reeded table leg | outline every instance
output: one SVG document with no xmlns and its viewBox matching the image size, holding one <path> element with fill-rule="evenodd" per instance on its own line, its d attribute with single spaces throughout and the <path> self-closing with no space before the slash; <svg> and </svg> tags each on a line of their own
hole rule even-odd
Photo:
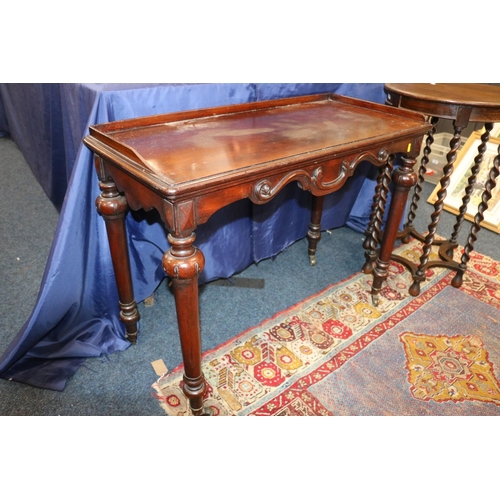
<svg viewBox="0 0 500 500">
<path fill-rule="evenodd" d="M 201 367 L 201 339 L 199 319 L 198 276 L 204 267 L 204 257 L 201 251 L 193 245 L 196 234 L 192 233 L 189 237 L 176 237 L 172 235 L 167 236 L 172 247 L 163 255 L 163 266 L 166 273 L 171 278 L 176 308 L 180 339 L 184 365 L 184 382 L 183 391 L 188 399 L 193 415 L 207 414 L 203 412 L 203 397 L 206 387 Z"/>
<path fill-rule="evenodd" d="M 111 178 L 107 178 L 99 183 L 102 193 L 96 200 L 96 205 L 99 212 L 104 217 L 109 242 L 110 250 L 119 297 L 120 319 L 126 325 L 126 339 L 135 345 L 138 332 L 137 323 L 140 317 L 134 297 L 131 275 L 125 224 L 125 217 L 128 207 L 125 197 L 120 194 Z"/>
<path fill-rule="evenodd" d="M 402 219 L 409 191 L 417 183 L 417 174 L 413 171 L 413 167 L 416 162 L 415 158 L 408 158 L 403 156 L 401 165 L 393 172 L 392 179 L 394 183 L 394 188 L 387 221 L 378 257 L 373 271 L 372 300 L 376 307 L 379 303 L 379 294 L 383 283 L 386 279 L 388 275 L 388 269 L 391 256 L 397 236 L 399 225 Z"/>
<path fill-rule="evenodd" d="M 312 195 L 312 203 L 311 218 L 307 235 L 308 245 L 308 252 L 310 263 L 313 267 L 316 263 L 316 253 L 317 245 L 321 238 L 321 219 L 323 210 L 324 198 L 323 196 L 316 196 Z"/>
</svg>

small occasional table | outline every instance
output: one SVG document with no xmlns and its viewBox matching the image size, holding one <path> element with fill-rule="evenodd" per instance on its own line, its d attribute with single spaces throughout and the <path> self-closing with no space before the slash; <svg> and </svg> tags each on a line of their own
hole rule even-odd
<svg viewBox="0 0 500 500">
<path fill-rule="evenodd" d="M 120 300 L 120 316 L 126 327 L 128 340 L 135 343 L 139 316 L 133 293 L 124 221 L 127 209 L 157 209 L 166 228 L 170 245 L 163 258 L 163 266 L 172 283 L 184 366 L 183 387 L 194 415 L 204 414 L 203 397 L 206 387 L 201 367 L 201 341 L 198 306 L 198 276 L 204 266 L 204 255 L 194 245 L 196 228 L 218 210 L 245 197 L 257 204 L 266 204 L 289 182 L 298 182 L 302 189 L 311 191 L 316 199 L 340 189 L 362 160 L 368 160 L 385 172 L 392 171 L 392 162 L 396 154 L 403 153 L 401 164 L 393 173 L 395 189 L 387 224 L 375 264 L 372 293 L 375 298 L 388 274 L 389 260 L 409 191 L 417 179 L 413 169 L 423 138 L 431 127 L 421 115 L 409 111 L 335 95 L 326 94 L 252 103 L 147 117 L 92 126 L 84 142 L 94 152 L 95 164 L 102 193 L 95 202 L 105 221 Z M 380 234 L 377 222 L 384 210 L 381 204 L 374 212 L 370 244 L 376 245 Z M 314 219 L 321 212 L 316 200 L 316 209 L 312 210 L 312 233 L 319 231 L 319 221 Z"/>
<path fill-rule="evenodd" d="M 428 116 L 432 127 L 427 136 L 418 176 L 407 218 L 403 231 L 397 236 L 405 242 L 412 236 L 423 243 L 419 265 L 393 254 L 392 259 L 399 261 L 411 270 L 413 282 L 409 290 L 410 295 L 417 296 L 420 292 L 420 283 L 425 281 L 425 269 L 435 266 L 446 267 L 457 271 L 451 284 L 458 289 L 462 284 L 463 277 L 480 228 L 499 173 L 500 150 L 489 173 L 480 204 L 459 262 L 454 261 L 453 252 L 458 245 L 457 238 L 463 222 L 491 131 L 495 122 L 500 122 L 500 87 L 486 84 L 415 84 L 387 83 L 384 88 L 387 98 L 385 103 L 395 107 L 416 111 Z M 461 132 L 470 123 L 480 123 L 485 125 L 485 132 L 481 137 L 481 141 L 467 185 L 451 236 L 448 240 L 435 239 L 440 218 L 461 140 Z M 453 120 L 454 134 L 450 142 L 450 149 L 447 155 L 447 163 L 444 169 L 427 234 L 423 235 L 414 228 L 413 223 L 415 219 L 433 138 L 439 119 Z M 429 260 L 432 245 L 439 245 L 439 260 Z"/>
</svg>

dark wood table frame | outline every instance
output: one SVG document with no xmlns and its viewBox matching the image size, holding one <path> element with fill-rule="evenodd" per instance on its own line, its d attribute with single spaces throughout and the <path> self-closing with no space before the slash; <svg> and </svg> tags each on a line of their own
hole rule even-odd
<svg viewBox="0 0 500 500">
<path fill-rule="evenodd" d="M 309 254 L 312 260 L 320 237 L 320 221 L 323 196 L 341 188 L 360 162 L 367 160 L 379 167 L 384 180 L 392 176 L 395 186 L 386 228 L 374 266 L 373 295 L 377 301 L 379 291 L 388 274 L 388 266 L 409 191 L 418 179 L 413 170 L 423 137 L 430 127 L 422 116 L 408 111 L 331 94 L 267 101 L 147 117 L 92 126 L 84 142 L 94 153 L 95 165 L 102 192 L 95 203 L 105 220 L 120 300 L 121 319 L 126 326 L 127 339 L 136 342 L 139 315 L 134 298 L 124 221 L 127 209 L 157 209 L 166 228 L 170 245 L 163 258 L 163 268 L 172 281 L 184 366 L 183 389 L 194 415 L 204 414 L 203 405 L 205 383 L 201 367 L 201 341 L 198 304 L 198 276 L 204 266 L 204 255 L 194 245 L 196 228 L 222 207 L 246 197 L 258 205 L 268 202 L 287 184 L 294 181 L 314 195 L 309 234 Z M 378 189 L 374 196 L 372 217 L 365 244 L 367 248 L 376 248 L 380 238 L 380 225 L 385 208 L 383 189 Z M 400 166 L 392 172 L 392 160 L 399 153 L 403 154 Z"/>
<path fill-rule="evenodd" d="M 489 173 L 480 204 L 459 262 L 454 261 L 454 250 L 458 245 L 457 240 L 467 209 L 494 122 L 500 122 L 500 87 L 484 84 L 385 84 L 386 101 L 389 105 L 419 112 L 428 116 L 432 127 L 427 136 L 419 170 L 418 180 L 413 193 L 411 204 L 403 231 L 398 236 L 404 243 L 412 236 L 423 243 L 422 253 L 418 266 L 401 256 L 393 255 L 392 259 L 403 264 L 412 271 L 413 282 L 409 289 L 410 295 L 417 296 L 420 292 L 420 283 L 424 281 L 426 268 L 437 266 L 457 270 L 452 282 L 453 287 L 459 288 L 462 284 L 465 271 L 486 211 L 499 174 L 500 150 Z M 451 236 L 448 240 L 435 239 L 447 192 L 461 140 L 461 132 L 470 123 L 483 123 L 485 127 L 474 163 Z M 450 149 L 447 155 L 447 163 L 444 169 L 427 234 L 423 235 L 417 231 L 413 225 L 415 219 L 429 156 L 437 123 L 441 119 L 453 120 L 454 134 L 450 142 Z M 429 260 L 432 245 L 439 245 L 439 260 Z"/>
</svg>

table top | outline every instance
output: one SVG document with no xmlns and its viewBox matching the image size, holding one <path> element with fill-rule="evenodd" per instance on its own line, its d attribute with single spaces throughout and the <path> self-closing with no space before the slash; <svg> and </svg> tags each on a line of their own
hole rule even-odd
<svg viewBox="0 0 500 500">
<path fill-rule="evenodd" d="M 500 120 L 500 86 L 475 83 L 386 83 L 384 87 L 389 102 L 396 102 L 398 97 L 403 97 L 399 105 L 404 108 L 440 117 L 454 119 L 461 108 L 469 108 L 470 114 L 468 118 L 470 121 L 481 122 L 491 121 L 495 122 Z"/>
<path fill-rule="evenodd" d="M 374 145 L 423 135 L 429 128 L 422 116 L 400 109 L 332 94 L 313 95 L 161 115 L 90 126 L 90 135 L 83 139 L 88 146 L 132 174 L 172 195 L 202 185 L 205 189 L 210 185 L 234 182 L 241 178 L 249 179 L 262 177 L 265 172 L 274 172 L 284 166 L 334 158 Z"/>
</svg>

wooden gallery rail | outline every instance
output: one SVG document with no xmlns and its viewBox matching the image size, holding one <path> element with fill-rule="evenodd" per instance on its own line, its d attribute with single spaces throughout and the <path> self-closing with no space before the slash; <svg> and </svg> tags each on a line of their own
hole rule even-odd
<svg viewBox="0 0 500 500">
<path fill-rule="evenodd" d="M 124 218 L 128 208 L 158 211 L 167 231 L 170 245 L 163 258 L 163 268 L 172 281 L 184 367 L 184 390 L 194 415 L 202 415 L 205 383 L 201 367 L 201 341 L 198 305 L 198 276 L 204 266 L 204 255 L 194 245 L 196 228 L 222 207 L 247 197 L 255 204 L 267 203 L 287 184 L 294 181 L 313 194 L 314 205 L 309 234 L 309 253 L 313 258 L 319 237 L 322 196 L 340 189 L 361 161 L 368 160 L 380 169 L 379 186 L 389 182 L 395 154 L 402 154 L 401 165 L 392 172 L 395 187 L 387 223 L 373 271 L 374 277 L 372 295 L 376 304 L 381 286 L 387 275 L 389 262 L 409 191 L 418 178 L 413 170 L 423 137 L 430 127 L 422 116 L 413 112 L 336 95 L 322 94 L 160 115 L 92 126 L 83 142 L 94 152 L 95 164 L 102 192 L 95 203 L 105 219 L 120 301 L 120 316 L 126 327 L 127 339 L 136 342 L 139 315 L 133 294 Z M 375 194 L 372 217 L 364 248 L 377 249 L 384 206 L 385 191 L 379 188 Z"/>
</svg>

